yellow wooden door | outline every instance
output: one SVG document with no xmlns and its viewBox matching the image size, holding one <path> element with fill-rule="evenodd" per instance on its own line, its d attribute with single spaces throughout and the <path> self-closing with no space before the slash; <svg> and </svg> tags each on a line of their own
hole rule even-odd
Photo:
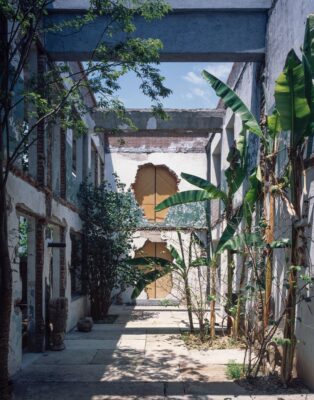
<svg viewBox="0 0 314 400">
<path fill-rule="evenodd" d="M 145 290 L 149 299 L 162 299 L 171 293 L 172 287 L 172 278 L 171 274 L 167 274 L 154 282 L 148 285 Z M 143 247 L 135 252 L 135 257 L 157 257 L 172 261 L 172 257 L 169 251 L 164 243 L 158 243 L 152 242 L 148 240 Z M 153 269 L 160 268 L 156 265 L 151 267 Z"/>
<path fill-rule="evenodd" d="M 135 197 L 138 203 L 143 209 L 145 217 L 151 222 L 162 222 L 166 217 L 168 210 L 166 209 L 159 212 L 155 212 L 155 206 L 170 196 L 177 192 L 177 181 L 175 176 L 170 173 L 166 167 L 162 166 L 147 165 L 139 169 L 134 187 Z"/>
</svg>

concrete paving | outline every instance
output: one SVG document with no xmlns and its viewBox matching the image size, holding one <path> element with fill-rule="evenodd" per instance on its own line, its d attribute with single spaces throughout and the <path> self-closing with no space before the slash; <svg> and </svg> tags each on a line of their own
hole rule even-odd
<svg viewBox="0 0 314 400">
<path fill-rule="evenodd" d="M 160 307 L 136 307 L 114 306 L 109 313 L 120 315 L 113 324 L 94 325 L 92 332 L 84 333 L 73 331 L 67 334 L 65 351 L 58 352 L 47 352 L 33 358 L 14 379 L 14 400 L 79 400 L 132 399 L 174 399 L 227 400 L 232 399 L 249 400 L 312 400 L 312 394 L 291 395 L 251 395 L 243 388 L 226 378 L 226 365 L 230 360 L 243 361 L 243 351 L 235 349 L 229 350 L 188 350 L 179 336 L 181 326 L 186 327 L 186 313 L 180 309 L 171 310 Z"/>
</svg>

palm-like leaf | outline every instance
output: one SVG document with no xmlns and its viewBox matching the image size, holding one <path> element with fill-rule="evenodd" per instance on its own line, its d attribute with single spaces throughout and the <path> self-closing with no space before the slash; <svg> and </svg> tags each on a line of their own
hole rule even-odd
<svg viewBox="0 0 314 400">
<path fill-rule="evenodd" d="M 170 248 L 169 248 L 171 256 L 172 256 L 175 261 L 175 262 L 179 267 L 183 267 L 184 262 L 182 258 L 179 254 L 177 250 L 173 247 L 175 246 L 170 245 Z"/>
<path fill-rule="evenodd" d="M 291 144 L 293 148 L 301 142 L 307 130 L 310 119 L 310 110 L 305 93 L 305 78 L 304 67 L 294 51 L 293 49 L 288 54 L 284 70 L 277 79 L 275 89 L 275 94 L 276 104 L 280 117 L 281 125 L 283 129 L 291 132 Z"/>
<path fill-rule="evenodd" d="M 241 118 L 244 126 L 246 128 L 251 132 L 255 134 L 260 137 L 263 137 L 263 133 L 256 119 L 245 104 L 235 92 L 226 84 L 208 72 L 203 69 L 202 75 L 210 84 L 215 91 L 218 97 L 222 99 L 227 107 L 228 107 Z"/>
<path fill-rule="evenodd" d="M 177 193 L 158 204 L 155 208 L 156 211 L 160 211 L 169 207 L 177 205 L 203 201 L 210 200 L 213 198 L 211 194 L 204 190 L 191 190 L 189 191 L 185 191 L 178 193 Z"/>
<path fill-rule="evenodd" d="M 225 202 L 227 199 L 227 195 L 216 186 L 208 181 L 204 179 L 190 174 L 185 173 L 181 173 L 181 177 L 191 184 L 202 189 L 206 191 L 210 194 L 212 199 L 216 199 L 220 198 L 221 199 Z"/>
<path fill-rule="evenodd" d="M 233 217 L 227 223 L 227 225 L 218 243 L 216 250 L 216 252 L 219 252 L 221 248 L 225 245 L 225 243 L 231 239 L 239 226 L 243 217 L 243 206 L 241 206 L 235 213 Z"/>
<path fill-rule="evenodd" d="M 303 58 L 302 58 L 304 69 L 306 86 L 305 84 L 305 94 L 309 104 L 311 111 L 311 121 L 308 128 L 307 135 L 308 136 L 314 135 L 314 15 L 310 15 L 307 19 L 306 29 L 304 41 L 303 52 Z"/>
<path fill-rule="evenodd" d="M 243 211 L 244 219 L 248 226 L 251 226 L 252 222 L 252 215 L 255 209 L 256 203 L 262 194 L 262 181 L 260 168 L 258 167 L 251 175 L 249 179 L 250 182 L 250 186 L 244 197 L 243 207 Z"/>
<path fill-rule="evenodd" d="M 151 271 L 143 275 L 143 277 L 139 279 L 134 288 L 131 297 L 133 299 L 137 298 L 147 285 L 154 282 L 158 279 L 167 274 L 171 271 L 166 269 L 160 270 L 156 269 L 156 270 Z"/>
<path fill-rule="evenodd" d="M 265 243 L 263 239 L 259 233 L 241 233 L 243 234 L 236 235 L 232 237 L 222 245 L 217 253 L 218 254 L 222 253 L 225 250 L 231 250 L 236 252 L 240 252 L 245 251 L 246 248 L 251 247 L 264 247 Z"/>
<path fill-rule="evenodd" d="M 269 133 L 272 139 L 276 139 L 275 138 L 282 130 L 280 122 L 280 117 L 278 112 L 276 108 L 271 115 L 267 117 L 267 125 Z"/>
</svg>

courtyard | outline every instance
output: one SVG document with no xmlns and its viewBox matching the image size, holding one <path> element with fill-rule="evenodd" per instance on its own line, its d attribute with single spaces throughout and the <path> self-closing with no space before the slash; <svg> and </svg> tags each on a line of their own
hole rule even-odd
<svg viewBox="0 0 314 400">
<path fill-rule="evenodd" d="M 33 354 L 24 360 L 25 364 L 21 372 L 14 377 L 15 400 L 54 400 L 157 399 L 174 399 L 225 400 L 229 399 L 250 400 L 314 400 L 314 394 L 305 388 L 299 391 L 295 389 L 280 389 L 266 385 L 264 390 L 256 390 L 252 393 L 226 377 L 226 366 L 232 360 L 238 363 L 243 361 L 244 349 L 201 350 L 188 349 L 180 338 L 180 333 L 187 330 L 186 310 L 184 308 L 155 306 L 113 306 L 109 313 L 118 317 L 113 324 L 95 324 L 91 332 L 87 333 L 74 330 L 68 333 L 65 340 L 66 350 L 59 352 L 46 352 L 42 354 Z"/>
<path fill-rule="evenodd" d="M 314 400 L 314 0 L 0 0 L 0 400 L 200 399 L 205 400 Z"/>
</svg>

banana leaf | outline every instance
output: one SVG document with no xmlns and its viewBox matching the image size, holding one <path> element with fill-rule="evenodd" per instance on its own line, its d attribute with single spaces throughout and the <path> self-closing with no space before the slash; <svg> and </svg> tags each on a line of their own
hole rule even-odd
<svg viewBox="0 0 314 400">
<path fill-rule="evenodd" d="M 247 156 L 247 152 L 246 131 L 243 129 L 240 134 L 235 147 L 232 147 L 229 152 L 227 160 L 230 164 L 230 166 L 225 172 L 225 173 L 230 195 L 234 195 L 241 186 L 246 176 L 247 172 L 247 167 L 248 163 Z"/>
<path fill-rule="evenodd" d="M 192 190 L 188 191 L 185 191 L 177 193 L 171 196 L 160 203 L 155 207 L 155 211 L 160 211 L 169 207 L 181 204 L 185 204 L 195 202 L 210 200 L 214 198 L 210 193 L 204 190 Z"/>
<path fill-rule="evenodd" d="M 224 202 L 228 199 L 227 198 L 226 194 L 214 185 L 208 181 L 204 179 L 190 174 L 185 173 L 181 173 L 181 177 L 191 184 L 200 188 L 206 191 L 212 195 L 212 199 L 216 199 L 219 198 L 223 200 Z"/>
<path fill-rule="evenodd" d="M 232 217 L 230 221 L 228 221 L 227 225 L 218 243 L 216 250 L 217 254 L 220 250 L 225 244 L 227 242 L 231 239 L 239 226 L 243 217 L 243 206 L 241 206 L 235 213 L 233 217 Z"/>
<path fill-rule="evenodd" d="M 304 39 L 303 54 L 302 60 L 304 68 L 305 78 L 305 94 L 309 104 L 311 111 L 311 120 L 307 131 L 306 136 L 314 136 L 314 15 L 310 15 L 307 19 L 306 30 Z"/>
<path fill-rule="evenodd" d="M 257 201 L 262 194 L 262 181 L 260 167 L 257 167 L 251 175 L 249 179 L 250 186 L 244 197 L 243 206 L 243 212 L 244 220 L 248 226 L 252 226 L 252 215 L 255 209 Z"/>
<path fill-rule="evenodd" d="M 241 118 L 242 121 L 245 128 L 259 137 L 263 138 L 263 133 L 256 119 L 245 104 L 233 90 L 226 84 L 205 70 L 203 70 L 202 75 L 210 84 L 215 91 L 218 97 L 222 99 L 227 107 L 228 107 Z"/>
<path fill-rule="evenodd" d="M 225 250 L 232 250 L 236 252 L 240 252 L 244 251 L 246 247 L 253 247 L 251 246 L 259 247 L 263 247 L 265 246 L 265 242 L 263 240 L 262 236 L 258 233 L 243 233 L 234 236 L 227 241 L 222 245 L 217 253 L 218 254 L 222 253 Z"/>
<path fill-rule="evenodd" d="M 273 140 L 276 138 L 278 134 L 282 132 L 282 130 L 280 122 L 280 117 L 278 112 L 276 108 L 271 115 L 267 117 L 267 124 L 268 130 L 270 135 Z"/>
<path fill-rule="evenodd" d="M 287 57 L 284 70 L 277 79 L 275 89 L 275 96 L 276 104 L 280 117 L 281 126 L 283 130 L 290 131 L 291 137 L 291 145 L 294 147 L 301 143 L 308 128 L 310 120 L 310 109 L 305 94 L 305 78 L 304 67 L 294 51 L 295 50 L 291 50 Z"/>
<path fill-rule="evenodd" d="M 171 256 L 172 256 L 175 261 L 175 262 L 178 266 L 182 267 L 185 265 L 183 265 L 184 263 L 182 258 L 179 254 L 177 250 L 171 245 L 170 244 L 170 248 L 169 248 Z M 179 231 L 178 234 L 179 236 Z"/>
<path fill-rule="evenodd" d="M 137 298 L 147 285 L 154 282 L 158 279 L 167 274 L 170 272 L 170 269 L 158 270 L 157 269 L 147 273 L 141 278 L 138 281 L 135 286 L 131 295 L 132 300 L 133 299 Z"/>
</svg>

